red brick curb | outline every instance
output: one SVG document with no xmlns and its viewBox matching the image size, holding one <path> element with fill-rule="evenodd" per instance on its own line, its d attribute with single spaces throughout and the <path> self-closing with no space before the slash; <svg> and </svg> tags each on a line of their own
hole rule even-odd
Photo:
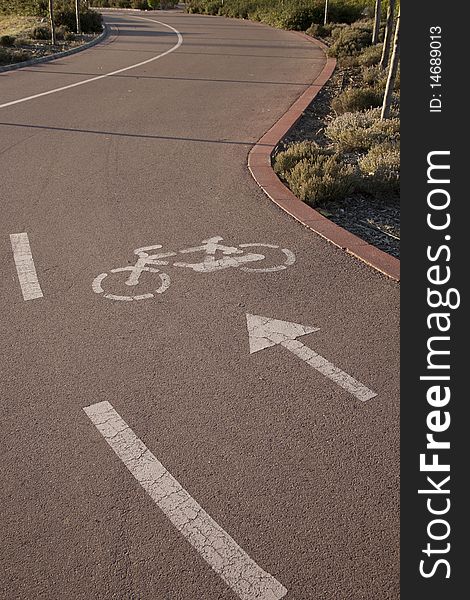
<svg viewBox="0 0 470 600">
<path fill-rule="evenodd" d="M 277 145 L 300 118 L 305 110 L 331 76 L 336 66 L 336 59 L 328 58 L 324 68 L 320 74 L 309 87 L 277 122 L 258 142 L 251 150 L 248 157 L 248 167 L 255 180 L 270 199 L 282 209 L 310 229 L 331 243 L 339 247 L 394 280 L 400 281 L 400 260 L 378 249 L 334 223 L 296 197 L 280 180 L 275 173 L 271 165 L 271 157 L 274 150 Z M 327 45 L 303 33 L 297 32 L 297 35 L 301 36 L 325 50 Z"/>
</svg>

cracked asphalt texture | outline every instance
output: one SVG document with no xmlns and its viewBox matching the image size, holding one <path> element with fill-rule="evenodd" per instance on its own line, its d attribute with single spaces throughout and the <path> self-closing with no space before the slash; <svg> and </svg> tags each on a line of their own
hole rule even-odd
<svg viewBox="0 0 470 600">
<path fill-rule="evenodd" d="M 172 525 L 105 442 L 82 409 L 96 402 L 108 401 L 169 472 L 258 565 L 288 588 L 287 600 L 386 600 L 399 598 L 398 506 L 399 502 L 399 286 L 318 237 L 278 209 L 259 189 L 246 168 L 248 150 L 320 73 L 325 60 L 321 50 L 290 33 L 247 22 L 169 12 L 149 15 L 177 28 L 185 43 L 170 55 L 132 71 L 0 110 L 1 193 L 1 401 L 0 405 L 1 501 L 0 598 L 21 598 L 205 600 L 233 599 L 237 597 Z M 296 263 L 280 273 L 248 273 L 235 268 L 207 274 L 177 267 L 162 267 L 172 278 L 168 291 L 153 300 L 117 303 L 93 292 L 91 283 L 98 274 L 135 263 L 134 248 L 162 243 L 162 251 L 176 251 L 220 234 L 229 245 L 259 242 L 277 244 L 296 253 Z M 74 56 L 0 75 L 0 104 L 140 62 L 175 45 L 176 36 L 165 27 L 135 18 L 138 13 L 108 13 L 105 17 L 113 31 L 104 43 Z M 302 338 L 302 342 L 379 394 L 364 404 L 279 345 L 249 355 L 246 312 L 320 328 Z M 13 260 L 9 233 L 27 232 L 44 298 L 23 302 Z M 104 281 L 116 293 L 127 292 L 118 273 Z M 156 282 L 148 272 L 138 285 L 147 293 Z"/>
</svg>

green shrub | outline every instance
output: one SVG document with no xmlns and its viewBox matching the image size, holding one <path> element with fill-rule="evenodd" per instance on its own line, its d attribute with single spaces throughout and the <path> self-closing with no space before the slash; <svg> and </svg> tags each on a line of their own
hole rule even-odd
<svg viewBox="0 0 470 600">
<path fill-rule="evenodd" d="M 377 65 L 376 66 L 366 67 L 362 67 L 361 72 L 362 78 L 365 84 L 370 86 L 374 88 L 378 93 L 384 94 L 386 88 L 387 76 L 387 72 L 383 70 Z M 396 79 L 394 89 L 399 91 L 399 78 Z"/>
<path fill-rule="evenodd" d="M 67 32 L 76 32 L 76 16 L 75 11 L 71 2 L 61 1 L 55 1 L 55 13 L 56 35 L 58 39 L 65 39 Z M 82 33 L 98 33 L 102 31 L 102 16 L 96 11 L 88 9 L 82 5 L 80 16 Z M 50 40 L 51 36 L 51 32 L 48 23 L 44 23 L 34 28 L 30 34 L 33 39 L 40 40 Z"/>
<path fill-rule="evenodd" d="M 16 38 L 15 36 L 7 35 L 3 35 L 1 36 L 0 37 L 0 46 L 7 47 L 11 47 L 15 44 Z"/>
<path fill-rule="evenodd" d="M 92 10 L 86 10 L 80 14 L 80 19 L 81 27 L 83 33 L 101 33 L 103 29 L 102 20 L 101 14 L 96 11 Z"/>
<path fill-rule="evenodd" d="M 12 14 L 28 16 L 35 16 L 48 17 L 48 0 L 0 0 L 0 14 Z M 57 12 L 69 10 L 75 13 L 74 0 L 54 0 L 54 7 Z M 91 0 L 90 3 L 99 6 L 111 5 L 112 0 Z M 81 10 L 86 10 L 85 0 L 81 0 Z M 130 6 L 130 0 L 127 1 Z"/>
<path fill-rule="evenodd" d="M 80 12 L 80 22 L 82 33 L 98 33 L 102 31 L 102 16 L 97 11 L 85 9 Z M 63 26 L 70 31 L 76 31 L 76 13 L 70 6 L 66 6 L 55 11 L 55 22 L 57 26 Z"/>
<path fill-rule="evenodd" d="M 279 6 L 271 8 L 271 24 L 287 29 L 304 31 L 310 28 L 315 24 L 319 24 L 323 21 L 324 13 L 324 2 L 321 0 L 312 0 L 303 2 L 299 2 L 295 0 L 286 0 Z M 350 3 L 342 2 L 330 3 L 329 14 L 330 21 L 351 23 L 360 16 L 360 11 L 357 7 Z M 328 36 L 332 29 L 332 25 L 328 25 L 321 30 L 324 37 Z M 225 14 L 225 4 L 222 12 Z"/>
<path fill-rule="evenodd" d="M 310 142 L 293 143 L 284 151 L 279 153 L 275 158 L 274 169 L 287 183 L 294 194 L 299 198 L 312 206 L 316 206 L 325 202 L 341 200 L 354 189 L 357 179 L 356 171 L 353 166 L 344 164 L 338 155 L 317 147 L 314 143 Z"/>
<path fill-rule="evenodd" d="M 367 4 L 367 0 L 362 1 L 346 0 L 335 0 L 334 2 L 330 2 L 328 13 L 330 23 L 344 23 L 351 24 L 362 18 L 364 5 Z M 325 1 L 321 0 L 320 3 L 323 9 Z"/>
<path fill-rule="evenodd" d="M 164 9 L 175 8 L 178 4 L 178 0 L 148 0 L 149 6 L 151 2 L 154 2 L 156 6 L 152 7 L 155 8 L 159 8 Z"/>
<path fill-rule="evenodd" d="M 32 58 L 32 53 L 29 51 L 25 49 L 19 49 L 15 51 L 15 62 L 20 62 L 28 60 Z"/>
<path fill-rule="evenodd" d="M 358 27 L 350 27 L 346 28 L 342 28 L 337 35 L 334 36 L 334 42 L 328 50 L 329 55 L 340 59 L 343 58 L 357 55 L 367 46 L 371 45 L 372 36 L 371 32 L 368 28 Z"/>
<path fill-rule="evenodd" d="M 88 5 L 98 8 L 102 7 L 103 8 L 120 8 L 127 9 L 131 8 L 132 0 L 90 0 Z"/>
<path fill-rule="evenodd" d="M 264 22 L 266 17 L 265 12 L 264 10 L 255 8 L 255 9 L 248 13 L 248 17 L 250 20 L 260 22 Z"/>
<path fill-rule="evenodd" d="M 69 31 L 65 26 L 61 25 L 60 25 L 55 28 L 56 39 L 59 40 L 64 40 Z"/>
<path fill-rule="evenodd" d="M 307 34 L 313 37 L 321 38 L 325 38 L 329 37 L 331 33 L 331 29 L 321 24 L 319 24 L 313 23 L 306 31 Z"/>
<path fill-rule="evenodd" d="M 323 152 L 328 155 L 332 154 L 329 151 L 321 149 L 315 142 L 309 141 L 304 141 L 291 144 L 284 150 L 278 153 L 275 158 L 274 168 L 275 172 L 284 177 L 283 174 L 289 172 L 300 161 L 304 159 L 312 159 Z"/>
<path fill-rule="evenodd" d="M 51 30 L 49 26 L 45 25 L 41 25 L 34 28 L 31 33 L 31 37 L 36 40 L 50 40 L 51 38 Z"/>
<path fill-rule="evenodd" d="M 334 23 L 325 26 L 326 31 L 330 30 L 329 31 L 330 36 L 333 40 L 337 40 L 338 38 L 341 34 L 341 32 L 349 28 L 348 24 Z"/>
<path fill-rule="evenodd" d="M 383 100 L 383 93 L 373 88 L 348 88 L 332 100 L 331 106 L 337 114 L 342 114 L 349 112 L 361 111 L 380 106 Z"/>
<path fill-rule="evenodd" d="M 58 8 L 54 11 L 55 23 L 56 27 L 63 26 L 70 31 L 76 31 L 76 15 L 74 10 L 70 7 L 62 7 Z"/>
<path fill-rule="evenodd" d="M 213 14 L 219 14 L 229 17 L 249 19 L 263 22 L 273 26 L 282 27 L 288 29 L 305 30 L 310 27 L 312 23 L 322 23 L 324 13 L 324 0 L 224 0 L 187 0 L 186 5 L 186 11 L 190 13 Z M 329 17 L 331 21 L 350 23 L 360 18 L 362 11 L 368 0 L 336 0 L 330 4 Z"/>
<path fill-rule="evenodd" d="M 366 67 L 362 67 L 361 72 L 362 79 L 365 84 L 374 87 L 378 91 L 384 93 L 386 87 L 387 77 L 387 71 L 383 70 L 377 65 L 376 66 Z M 394 89 L 397 97 L 394 101 L 399 101 L 400 83 L 400 70 L 398 70 L 394 85 Z"/>
<path fill-rule="evenodd" d="M 186 11 L 190 13 L 197 13 L 202 14 L 217 15 L 222 6 L 222 0 L 199 0 L 186 3 Z M 239 15 L 233 14 L 235 15 L 229 15 L 235 17 Z"/>
<path fill-rule="evenodd" d="M 378 44 L 366 47 L 361 51 L 357 57 L 357 61 L 358 65 L 363 66 L 369 66 L 378 65 L 381 59 L 382 53 L 383 44 Z"/>
<path fill-rule="evenodd" d="M 304 31 L 309 27 L 311 23 L 321 19 L 321 7 L 313 5 L 311 7 L 307 6 L 299 6 L 293 5 L 288 8 L 286 8 L 277 15 L 274 24 L 281 28 L 292 30 Z"/>
<path fill-rule="evenodd" d="M 157 6 L 152 6 L 153 1 L 155 0 L 131 0 L 131 8 L 142 10 L 147 10 L 150 8 L 157 8 Z"/>
<path fill-rule="evenodd" d="M 400 149 L 398 143 L 386 142 L 372 147 L 368 152 L 359 162 L 360 169 L 363 174 L 363 178 L 361 182 L 361 188 L 365 191 L 375 195 L 380 195 L 385 194 L 396 195 L 399 193 L 400 173 Z"/>
<path fill-rule="evenodd" d="M 370 66 L 368 67 L 362 67 L 361 72 L 362 79 L 365 84 L 369 86 L 374 86 L 382 88 L 382 83 L 381 83 L 384 78 L 384 72 L 377 66 Z"/>
<path fill-rule="evenodd" d="M 374 109 L 364 112 L 346 113 L 337 117 L 329 124 L 325 130 L 325 134 L 336 146 L 339 151 L 345 152 L 359 150 L 369 150 L 372 146 L 386 142 L 394 142 L 398 143 L 400 136 L 400 123 L 399 118 L 395 117 L 385 120 L 380 120 L 380 109 Z"/>
<path fill-rule="evenodd" d="M 395 81 L 394 88 L 395 91 L 399 92 L 400 88 L 400 68 L 398 68 Z"/>
<path fill-rule="evenodd" d="M 31 53 L 24 49 L 20 49 L 8 50 L 0 46 L 0 65 L 7 65 L 13 63 L 25 61 L 31 58 Z"/>
<path fill-rule="evenodd" d="M 10 53 L 4 48 L 0 46 L 0 65 L 4 65 L 9 63 L 10 61 Z"/>
<path fill-rule="evenodd" d="M 2 0 L 0 3 L 0 14 L 14 14 L 26 16 L 45 16 L 47 12 L 47 0 Z"/>
<path fill-rule="evenodd" d="M 312 163 L 305 159 L 297 164 L 288 175 L 287 180 L 290 188 L 295 195 L 312 206 L 317 206 L 322 203 L 341 200 L 354 190 L 357 178 L 353 167 L 342 163 L 338 155 L 325 156 L 319 155 Z"/>
</svg>

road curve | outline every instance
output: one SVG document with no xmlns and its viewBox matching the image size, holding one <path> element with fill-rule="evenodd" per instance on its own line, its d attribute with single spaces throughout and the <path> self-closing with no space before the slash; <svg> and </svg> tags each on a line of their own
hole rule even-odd
<svg viewBox="0 0 470 600">
<path fill-rule="evenodd" d="M 113 31 L 104 43 L 82 53 L 0 75 L 0 132 L 2 217 L 0 221 L 1 385 L 0 420 L 2 532 L 0 598 L 209 600 L 245 598 L 303 600 L 398 600 L 398 515 L 398 360 L 399 286 L 295 223 L 263 195 L 247 169 L 247 153 L 321 71 L 325 61 L 322 51 L 294 34 L 247 22 L 161 11 L 156 14 L 109 12 L 104 18 Z M 193 249 L 218 235 L 227 249 L 212 255 Z M 137 272 L 135 249 L 141 254 L 171 253 Z M 139 280 L 135 287 L 124 283 L 130 274 Z"/>
</svg>

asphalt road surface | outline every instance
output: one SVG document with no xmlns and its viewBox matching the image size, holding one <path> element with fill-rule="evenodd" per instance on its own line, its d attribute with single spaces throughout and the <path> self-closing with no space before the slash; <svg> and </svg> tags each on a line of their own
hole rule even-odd
<svg viewBox="0 0 470 600">
<path fill-rule="evenodd" d="M 247 22 L 173 12 L 139 13 L 107 13 L 111 34 L 102 44 L 76 55 L 0 75 L 1 439 L 1 504 L 0 597 L 5 599 L 274 600 L 385 600 L 398 598 L 398 326 L 399 286 L 332 246 L 283 213 L 259 189 L 246 168 L 249 149 L 315 78 L 326 62 L 322 51 L 294 34 Z"/>
</svg>

